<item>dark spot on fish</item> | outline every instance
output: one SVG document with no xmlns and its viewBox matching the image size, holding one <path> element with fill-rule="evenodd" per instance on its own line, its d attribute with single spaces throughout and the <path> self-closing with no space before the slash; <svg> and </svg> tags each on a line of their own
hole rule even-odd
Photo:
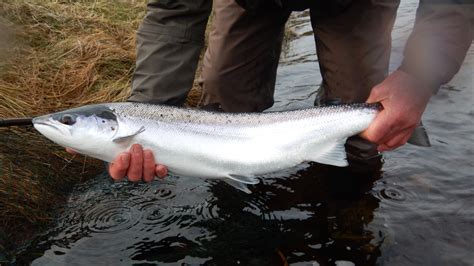
<svg viewBox="0 0 474 266">
<path fill-rule="evenodd" d="M 116 129 L 113 127 L 111 127 L 111 130 L 114 131 Z"/>
</svg>

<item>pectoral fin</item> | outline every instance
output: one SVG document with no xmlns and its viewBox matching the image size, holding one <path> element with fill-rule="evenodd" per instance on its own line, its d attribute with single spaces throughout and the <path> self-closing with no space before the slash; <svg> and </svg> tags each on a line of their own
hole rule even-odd
<svg viewBox="0 0 474 266">
<path fill-rule="evenodd" d="M 135 129 L 135 130 L 127 128 L 128 129 L 123 129 L 119 128 L 119 130 L 113 139 L 113 142 L 121 142 L 133 137 L 145 131 L 145 127 L 143 126 L 142 125 L 139 129 Z"/>
<path fill-rule="evenodd" d="M 311 161 L 314 161 L 319 163 L 331 165 L 335 166 L 344 167 L 348 166 L 346 150 L 344 145 L 347 139 L 343 139 L 343 140 L 335 143 L 328 148 L 325 152 L 321 154 L 320 151 L 314 150 L 316 151 L 313 151 L 319 153 L 315 155 L 310 158 Z"/>
</svg>

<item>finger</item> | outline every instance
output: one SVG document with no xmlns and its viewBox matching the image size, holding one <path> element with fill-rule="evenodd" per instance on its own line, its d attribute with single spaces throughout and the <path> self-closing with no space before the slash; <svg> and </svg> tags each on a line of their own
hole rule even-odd
<svg viewBox="0 0 474 266">
<path fill-rule="evenodd" d="M 390 150 L 392 150 L 397 148 L 405 144 L 407 144 L 406 143 L 410 137 L 413 131 L 413 128 L 408 128 L 404 130 L 401 130 L 403 131 L 397 133 L 393 138 L 386 142 L 384 142 L 384 146 Z M 383 150 L 386 151 L 387 149 Z"/>
<path fill-rule="evenodd" d="M 408 126 L 410 127 L 401 128 L 397 127 L 392 130 L 380 140 L 379 144 L 384 144 L 389 149 L 387 150 L 392 150 L 406 143 L 407 139 L 408 140 L 412 133 L 415 127 L 413 126 Z"/>
<path fill-rule="evenodd" d="M 71 154 L 76 154 L 78 153 L 74 150 L 70 148 L 65 147 L 67 148 L 65 148 L 66 152 L 67 152 Z"/>
<path fill-rule="evenodd" d="M 164 178 L 168 173 L 167 167 L 163 165 L 156 165 L 155 170 L 156 176 L 158 176 L 160 178 Z"/>
<path fill-rule="evenodd" d="M 143 173 L 143 178 L 145 182 L 152 182 L 155 175 L 155 160 L 153 154 L 150 150 L 144 150 L 143 155 L 144 153 Z"/>
<path fill-rule="evenodd" d="M 109 165 L 109 173 L 112 178 L 117 181 L 123 179 L 125 176 L 130 163 L 130 153 L 126 152 L 127 153 L 123 153 L 118 156 L 117 156 L 116 160 Z"/>
<path fill-rule="evenodd" d="M 143 169 L 143 150 L 142 146 L 138 144 L 133 144 L 130 150 L 131 155 L 130 164 L 130 165 L 127 172 L 127 176 L 129 180 L 129 181 L 136 182 L 140 181 L 142 177 Z"/>
<path fill-rule="evenodd" d="M 396 137 L 400 133 L 402 129 L 401 129 L 397 126 L 390 128 L 390 130 L 386 132 L 386 134 L 379 139 L 378 142 L 380 144 L 385 144 L 389 141 Z"/>
</svg>

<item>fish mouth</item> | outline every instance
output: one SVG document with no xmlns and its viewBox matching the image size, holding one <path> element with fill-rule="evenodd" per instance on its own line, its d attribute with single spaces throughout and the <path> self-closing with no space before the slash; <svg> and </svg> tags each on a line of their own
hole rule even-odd
<svg viewBox="0 0 474 266">
<path fill-rule="evenodd" d="M 42 117 L 37 117 L 32 119 L 32 122 L 35 127 L 35 125 L 39 125 L 48 126 L 54 128 L 56 130 L 61 131 L 57 126 L 50 123 L 48 121 L 50 117 L 48 116 L 40 116 Z"/>
<path fill-rule="evenodd" d="M 34 125 L 42 125 L 51 127 L 57 130 L 60 130 L 55 126 L 47 123 L 41 122 L 36 122 L 38 123 L 34 123 Z"/>
</svg>

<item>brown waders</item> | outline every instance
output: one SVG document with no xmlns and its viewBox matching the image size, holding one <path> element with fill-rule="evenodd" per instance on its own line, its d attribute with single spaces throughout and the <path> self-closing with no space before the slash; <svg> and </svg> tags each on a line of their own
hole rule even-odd
<svg viewBox="0 0 474 266">
<path fill-rule="evenodd" d="M 215 0 L 214 5 L 214 14 L 208 48 L 205 55 L 201 83 L 204 90 L 202 105 L 219 103 L 224 111 L 234 112 L 262 111 L 272 106 L 276 74 L 284 28 L 289 12 L 276 9 L 257 15 L 248 13 L 232 0 Z M 323 81 L 322 97 L 326 100 L 338 100 L 344 103 L 365 102 L 373 86 L 379 83 L 387 76 L 391 46 L 391 33 L 399 0 L 383 1 L 361 0 L 355 2 L 347 8 L 326 16 L 324 10 L 311 10 L 311 19 L 315 36 L 317 52 Z"/>
<path fill-rule="evenodd" d="M 215 15 L 205 58 L 201 83 L 204 89 L 202 104 L 220 103 L 225 111 L 260 111 L 272 106 L 276 72 L 284 27 L 290 12 L 279 9 L 265 9 L 253 15 L 243 9 L 233 0 L 214 0 Z M 337 99 L 344 103 L 365 101 L 372 87 L 383 80 L 387 74 L 391 40 L 390 36 L 399 0 L 365 0 L 343 1 L 316 1 L 312 3 L 324 3 L 319 7 L 310 9 L 323 84 L 322 97 L 325 102 Z M 147 13 L 137 35 L 137 65 L 134 77 L 131 101 L 138 101 L 181 105 L 192 85 L 194 74 L 203 44 L 205 28 L 212 5 L 211 0 L 150 0 Z M 407 44 L 402 69 L 422 80 L 432 78 L 427 83 L 436 87 L 448 81 L 458 70 L 472 41 L 473 5 L 465 1 L 444 0 L 434 1 L 420 0 L 415 28 Z M 345 4 L 344 8 L 336 8 L 336 2 Z M 431 49 L 419 49 L 425 46 Z"/>
</svg>

